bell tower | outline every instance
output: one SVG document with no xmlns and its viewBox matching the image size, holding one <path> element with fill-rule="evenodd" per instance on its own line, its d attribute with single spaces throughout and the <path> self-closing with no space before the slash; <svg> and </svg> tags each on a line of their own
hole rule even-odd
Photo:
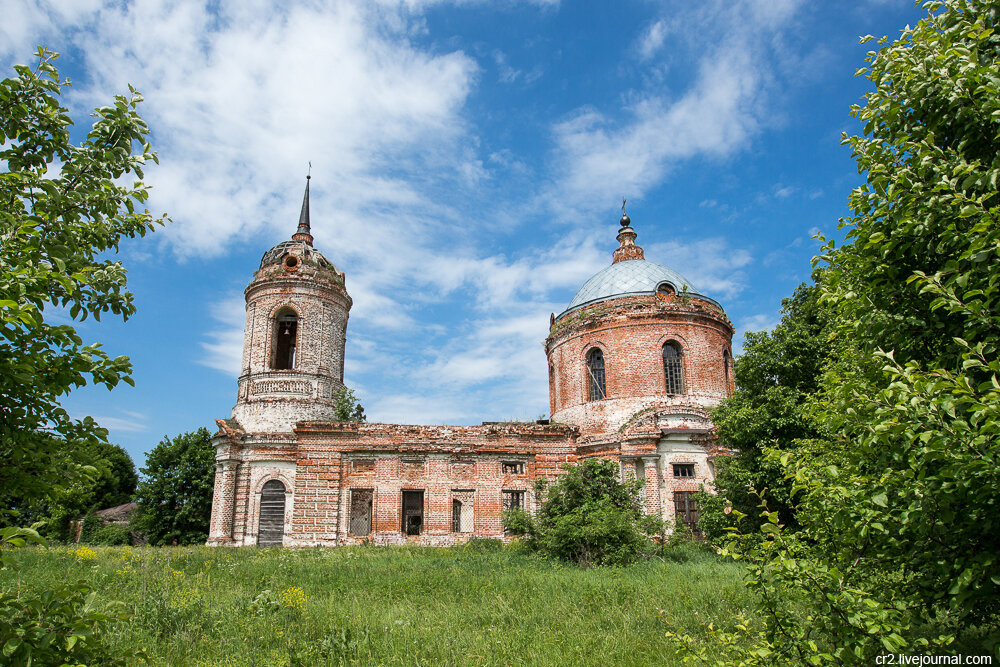
<svg viewBox="0 0 1000 667">
<path fill-rule="evenodd" d="M 290 240 L 279 243 L 264 254 L 258 270 L 245 290 L 246 320 L 242 361 L 237 400 L 231 416 L 246 433 L 289 433 L 297 421 L 335 421 L 335 397 L 343 387 L 344 356 L 347 324 L 352 301 L 345 288 L 345 275 L 314 248 L 310 225 L 309 180 L 308 176 L 297 229 Z"/>
</svg>

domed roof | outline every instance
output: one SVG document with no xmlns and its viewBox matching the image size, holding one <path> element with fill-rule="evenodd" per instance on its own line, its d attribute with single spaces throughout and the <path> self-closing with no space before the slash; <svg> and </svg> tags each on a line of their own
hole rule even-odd
<svg viewBox="0 0 1000 667">
<path fill-rule="evenodd" d="M 580 289 L 567 307 L 559 317 L 586 305 L 624 296 L 655 294 L 659 286 L 664 283 L 669 283 L 678 294 L 684 291 L 686 286 L 687 293 L 718 305 L 714 300 L 700 293 L 687 279 L 677 272 L 665 266 L 642 259 L 633 259 L 612 264 L 591 277 Z"/>
<path fill-rule="evenodd" d="M 335 269 L 334 265 L 317 250 L 305 241 L 297 240 L 287 240 L 279 243 L 267 251 L 261 259 L 260 269 L 269 264 L 279 264 L 288 253 L 298 255 L 303 261 L 315 264 L 323 268 L 330 267 Z"/>
</svg>

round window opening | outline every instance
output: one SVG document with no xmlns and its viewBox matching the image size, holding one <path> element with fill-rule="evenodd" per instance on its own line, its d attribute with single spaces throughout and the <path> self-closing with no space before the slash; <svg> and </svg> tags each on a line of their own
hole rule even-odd
<svg viewBox="0 0 1000 667">
<path fill-rule="evenodd" d="M 290 270 L 294 270 L 298 265 L 299 261 L 297 257 L 293 256 L 287 256 L 284 261 L 285 267 Z"/>
<path fill-rule="evenodd" d="M 657 288 L 657 293 L 664 296 L 668 296 L 676 294 L 674 287 L 668 283 L 661 283 Z"/>
</svg>

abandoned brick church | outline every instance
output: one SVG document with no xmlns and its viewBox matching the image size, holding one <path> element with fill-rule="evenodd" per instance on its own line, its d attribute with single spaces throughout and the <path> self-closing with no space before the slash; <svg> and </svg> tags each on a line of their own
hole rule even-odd
<svg viewBox="0 0 1000 667">
<path fill-rule="evenodd" d="M 563 466 L 591 456 L 618 460 L 624 477 L 644 480 L 646 510 L 690 524 L 698 518 L 692 493 L 713 481 L 715 456 L 722 454 L 713 437 L 709 410 L 732 391 L 732 326 L 720 305 L 671 269 L 646 260 L 628 217 L 623 215 L 611 264 L 586 281 L 563 312 L 552 316 L 546 341 L 551 419 L 532 423 L 484 423 L 478 426 L 435 426 L 336 422 L 335 399 L 342 388 L 347 323 L 352 301 L 346 289 L 344 273 L 312 246 L 308 182 L 296 234 L 267 251 L 245 292 L 247 315 L 237 401 L 230 419 L 218 420 L 217 461 L 209 545 L 344 545 L 368 540 L 378 543 L 450 544 L 474 537 L 503 537 L 502 514 L 506 507 L 536 508 L 534 481 L 559 475 Z"/>
</svg>

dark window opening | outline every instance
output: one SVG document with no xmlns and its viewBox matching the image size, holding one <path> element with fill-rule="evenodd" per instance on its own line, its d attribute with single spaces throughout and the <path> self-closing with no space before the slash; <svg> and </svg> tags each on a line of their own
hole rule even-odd
<svg viewBox="0 0 1000 667">
<path fill-rule="evenodd" d="M 415 536 L 422 534 L 423 522 L 423 499 L 424 494 L 423 490 L 404 490 L 402 493 L 402 532 L 408 536 Z"/>
<path fill-rule="evenodd" d="M 730 354 L 728 350 L 724 350 L 723 357 L 725 388 L 726 394 L 729 395 L 730 393 L 730 371 L 731 359 Z"/>
<path fill-rule="evenodd" d="M 276 318 L 275 339 L 275 351 L 273 369 L 278 370 L 286 370 L 295 368 L 295 361 L 297 330 L 297 317 L 293 312 L 285 310 Z"/>
<path fill-rule="evenodd" d="M 503 507 L 504 511 L 508 511 L 516 509 L 524 509 L 525 502 L 525 491 L 504 490 L 502 493 L 503 495 Z"/>
<path fill-rule="evenodd" d="M 270 480 L 264 484 L 261 491 L 258 536 L 257 545 L 262 546 L 281 546 L 283 542 L 285 511 L 285 486 L 280 480 Z"/>
<path fill-rule="evenodd" d="M 501 473 L 507 475 L 517 475 L 524 474 L 525 470 L 525 464 L 522 462 L 501 462 Z"/>
<path fill-rule="evenodd" d="M 695 475 L 695 464 L 691 463 L 683 463 L 681 464 L 672 464 L 673 470 L 673 476 L 676 477 L 693 478 Z"/>
<path fill-rule="evenodd" d="M 684 394 L 685 390 L 683 372 L 683 358 L 681 348 L 676 342 L 671 341 L 664 344 L 662 352 L 663 360 L 666 394 Z"/>
<path fill-rule="evenodd" d="M 684 492 L 673 492 L 673 498 L 675 509 L 675 514 L 678 525 L 682 523 L 688 526 L 693 532 L 697 532 L 697 525 L 699 517 L 697 502 L 693 496 L 693 492 L 686 491 Z"/>
<path fill-rule="evenodd" d="M 603 351 L 599 348 L 595 348 L 587 355 L 586 366 L 588 377 L 588 397 L 590 401 L 606 399 L 605 366 Z"/>
<path fill-rule="evenodd" d="M 351 493 L 349 519 L 349 534 L 356 536 L 366 536 L 370 534 L 372 530 L 373 502 L 373 490 L 369 489 L 352 489 Z"/>
</svg>

